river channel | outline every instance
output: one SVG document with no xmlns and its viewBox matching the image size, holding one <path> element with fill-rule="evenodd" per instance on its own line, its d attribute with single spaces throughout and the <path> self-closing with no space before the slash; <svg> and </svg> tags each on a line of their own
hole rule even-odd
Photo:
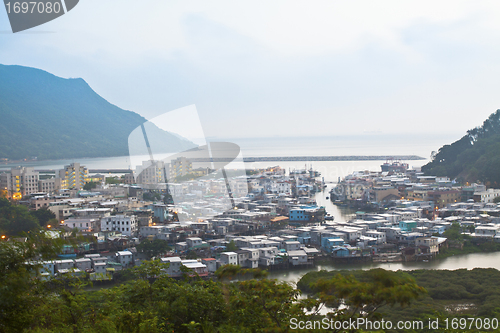
<svg viewBox="0 0 500 333">
<path fill-rule="evenodd" d="M 275 279 L 295 283 L 304 275 L 310 271 L 325 270 L 354 270 L 358 269 L 367 270 L 374 268 L 381 268 L 394 271 L 401 270 L 434 269 L 449 270 L 483 268 L 494 268 L 500 270 L 500 252 L 494 252 L 490 253 L 479 253 L 459 255 L 437 260 L 426 262 L 404 262 L 382 263 L 335 264 L 320 264 L 313 267 L 284 271 L 286 270 L 271 271 L 269 277 Z M 351 217 L 353 212 L 335 205 L 328 199 L 329 195 L 328 191 L 333 185 L 329 185 L 325 191 L 317 193 L 315 197 L 319 206 L 324 206 L 327 212 L 335 217 L 335 221 L 346 221 Z"/>
</svg>

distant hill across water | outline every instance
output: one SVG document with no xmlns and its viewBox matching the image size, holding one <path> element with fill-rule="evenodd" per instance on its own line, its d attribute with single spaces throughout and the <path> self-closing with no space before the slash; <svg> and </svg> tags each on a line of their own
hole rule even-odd
<svg viewBox="0 0 500 333">
<path fill-rule="evenodd" d="M 128 145 L 128 137 L 132 131 L 148 120 L 134 112 L 124 110 L 110 103 L 100 96 L 82 79 L 64 79 L 39 69 L 20 66 L 12 66 L 0 65 L 0 157 L 15 160 L 36 157 L 40 160 L 72 158 L 124 156 L 129 154 Z M 148 135 L 161 142 L 165 152 L 175 152 L 189 149 L 196 146 L 191 142 L 153 126 Z"/>
<path fill-rule="evenodd" d="M 500 187 L 500 109 L 488 116 L 482 126 L 471 129 L 461 139 L 440 148 L 438 152 L 433 155 L 432 161 L 422 167 L 422 169 L 425 173 L 430 175 L 445 176 L 464 182 L 470 183 L 479 181 L 491 187 Z"/>
</svg>

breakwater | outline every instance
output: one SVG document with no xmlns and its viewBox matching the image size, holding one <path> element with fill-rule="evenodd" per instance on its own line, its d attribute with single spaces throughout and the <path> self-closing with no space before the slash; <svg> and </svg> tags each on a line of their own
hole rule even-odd
<svg viewBox="0 0 500 333">
<path fill-rule="evenodd" d="M 258 162 L 294 162 L 331 161 L 372 161 L 395 160 L 425 160 L 425 158 L 415 155 L 363 155 L 359 156 L 351 155 L 343 155 L 341 156 L 281 156 L 259 157 L 250 157 L 236 158 L 235 161 L 242 161 L 247 163 Z M 232 162 L 233 158 L 198 158 L 186 157 L 192 162 Z"/>
<path fill-rule="evenodd" d="M 292 161 L 359 161 L 392 160 L 424 160 L 425 158 L 415 155 L 375 155 L 355 156 L 351 156 L 346 155 L 342 156 L 298 156 L 256 157 L 244 157 L 243 160 L 245 162 L 266 162 L 270 161 L 274 162 L 285 161 L 283 162 Z"/>
</svg>

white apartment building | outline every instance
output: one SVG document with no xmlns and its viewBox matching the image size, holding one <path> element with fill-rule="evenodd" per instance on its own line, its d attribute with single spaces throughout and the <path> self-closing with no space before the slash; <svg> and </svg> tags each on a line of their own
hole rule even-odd
<svg viewBox="0 0 500 333">
<path fill-rule="evenodd" d="M 220 259 L 221 265 L 228 265 L 226 264 L 236 265 L 238 264 L 237 253 L 233 252 L 223 252 L 222 254 L 221 252 Z"/>
<path fill-rule="evenodd" d="M 277 181 L 272 183 L 270 189 L 271 193 L 282 194 L 291 194 L 291 183 L 288 181 Z"/>
<path fill-rule="evenodd" d="M 64 225 L 68 227 L 69 228 L 73 229 L 77 228 L 79 231 L 92 232 L 100 231 L 100 222 L 98 218 L 69 218 L 64 221 Z"/>
<path fill-rule="evenodd" d="M 162 263 L 166 263 L 170 265 L 166 269 L 166 271 L 167 275 L 175 277 L 176 276 L 181 276 L 182 274 L 181 270 L 182 262 L 182 261 L 180 257 L 169 257 L 165 258 L 161 258 Z"/>
<path fill-rule="evenodd" d="M 217 270 L 216 259 L 212 258 L 205 258 L 200 261 L 205 265 L 206 265 L 208 272 L 213 273 Z"/>
<path fill-rule="evenodd" d="M 122 233 L 122 235 L 129 236 L 134 236 L 138 229 L 137 217 L 134 215 L 115 215 L 113 216 L 107 216 L 101 218 L 100 223 L 101 231 L 118 231 Z"/>
<path fill-rule="evenodd" d="M 480 237 L 493 237 L 497 234 L 499 233 L 500 227 L 500 226 L 496 225 L 480 225 L 482 226 L 477 226 L 475 229 L 475 236 Z"/>
<path fill-rule="evenodd" d="M 371 237 L 377 239 L 377 244 L 382 244 L 386 242 L 386 233 L 381 231 L 380 231 L 368 230 L 370 231 L 366 231 L 365 235 L 368 237 Z"/>
<path fill-rule="evenodd" d="M 132 252 L 128 251 L 119 251 L 115 253 L 117 260 L 117 261 L 123 265 L 125 267 L 126 267 L 130 266 L 133 262 L 134 261 Z"/>
<path fill-rule="evenodd" d="M 174 197 L 179 197 L 183 195 L 184 193 L 184 188 L 183 184 L 169 183 L 168 187 L 169 189 L 170 194 Z"/>
<path fill-rule="evenodd" d="M 475 192 L 474 195 L 474 201 L 479 201 L 485 203 L 492 203 L 496 197 L 500 196 L 500 189 L 493 189 L 491 188 L 486 191 Z"/>
<path fill-rule="evenodd" d="M 248 192 L 248 185 L 246 177 L 237 177 L 229 180 L 231 189 L 233 196 L 238 197 L 242 197 L 247 196 Z"/>
<path fill-rule="evenodd" d="M 92 267 L 92 260 L 89 258 L 81 258 L 79 259 L 75 259 L 74 262 L 76 268 L 82 271 L 86 271 L 91 269 Z"/>
</svg>

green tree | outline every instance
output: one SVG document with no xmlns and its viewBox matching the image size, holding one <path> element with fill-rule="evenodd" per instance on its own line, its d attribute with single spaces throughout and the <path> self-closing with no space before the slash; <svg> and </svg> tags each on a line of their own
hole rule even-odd
<svg viewBox="0 0 500 333">
<path fill-rule="evenodd" d="M 89 191 L 97 187 L 98 184 L 95 182 L 91 181 L 91 182 L 86 183 L 83 188 L 84 190 Z"/>
<path fill-rule="evenodd" d="M 318 309 L 319 303 L 316 299 L 299 299 L 300 292 L 289 284 L 281 281 L 266 279 L 268 273 L 259 269 L 244 269 L 237 265 L 225 265 L 218 269 L 215 274 L 219 281 L 230 281 L 237 277 L 244 281 L 232 283 L 223 283 L 221 288 L 228 304 L 229 310 L 229 326 L 231 331 L 244 332 L 290 332 L 290 319 L 305 320 L 310 319 L 316 315 L 314 311 L 310 314 L 306 314 L 304 310 Z M 253 278 L 245 280 L 249 275 Z"/>
<path fill-rule="evenodd" d="M 144 191 L 143 196 L 144 201 L 160 201 L 161 199 L 161 195 L 158 193 L 145 192 Z"/>
<path fill-rule="evenodd" d="M 297 318 L 297 320 L 305 320 L 308 316 L 304 314 L 305 302 L 309 306 L 312 304 L 306 300 L 301 302 L 298 297 L 300 292 L 287 283 L 269 279 L 251 279 L 246 281 L 230 284 L 231 290 L 229 305 L 231 309 L 230 316 L 230 320 L 233 327 L 238 328 L 237 332 L 289 332 L 291 318 Z"/>
<path fill-rule="evenodd" d="M 461 231 L 461 227 L 460 227 L 459 223 L 453 223 L 450 228 L 443 233 L 443 236 L 449 239 L 449 240 L 462 241 L 464 240 L 464 236 Z"/>
<path fill-rule="evenodd" d="M 37 210 L 31 211 L 29 213 L 37 219 L 40 226 L 45 226 L 48 224 L 49 220 L 55 219 L 56 215 L 46 207 L 44 207 Z"/>
<path fill-rule="evenodd" d="M 235 240 L 231 240 L 226 246 L 226 251 L 234 252 L 239 250 L 239 248 L 237 247 L 235 242 L 233 241 Z"/>
<path fill-rule="evenodd" d="M 36 317 L 37 307 L 42 307 L 45 301 L 49 299 L 52 292 L 48 287 L 46 283 L 38 279 L 33 278 L 40 271 L 41 267 L 37 260 L 45 260 L 53 257 L 59 250 L 62 244 L 60 240 L 53 240 L 44 237 L 43 233 L 31 233 L 25 242 L 20 242 L 10 241 L 0 243 L 0 332 L 21 332 L 25 328 L 29 327 Z"/>
<path fill-rule="evenodd" d="M 477 127 L 470 130 L 460 139 L 451 144 L 441 147 L 438 152 L 432 155 L 432 161 L 422 167 L 422 171 L 428 174 L 460 179 L 470 183 L 480 181 L 489 186 L 496 187 L 500 187 L 500 173 L 499 169 L 500 161 L 500 110 L 497 110 L 486 119 L 481 127 Z"/>
<path fill-rule="evenodd" d="M 136 247 L 138 251 L 145 253 L 148 257 L 149 258 L 156 257 L 167 252 L 172 250 L 173 249 L 169 246 L 167 241 L 158 239 L 154 239 L 153 241 L 149 241 L 148 239 L 143 239 L 140 244 Z"/>
<path fill-rule="evenodd" d="M 23 234 L 39 228 L 40 226 L 37 219 L 33 216 L 25 206 L 12 204 L 11 202 L 6 199 L 0 199 L 0 232 L 4 233 L 9 236 L 14 236 Z"/>
<path fill-rule="evenodd" d="M 116 176 L 112 176 L 114 177 L 106 177 L 105 183 L 108 184 L 119 184 L 123 183 L 124 180 Z"/>
<path fill-rule="evenodd" d="M 186 259 L 196 259 L 198 258 L 198 254 L 194 250 L 190 250 L 186 255 Z"/>
<path fill-rule="evenodd" d="M 137 278 L 110 288 L 86 292 L 84 282 L 75 278 L 58 277 L 47 282 L 34 278 L 40 266 L 35 260 L 49 258 L 59 251 L 61 245 L 37 233 L 29 235 L 27 243 L 0 242 L 0 332 L 10 332 L 135 333 L 176 332 L 241 332 L 245 333 L 292 332 L 289 321 L 294 317 L 299 321 L 324 318 L 318 311 L 324 304 L 331 307 L 330 318 L 337 320 L 367 316 L 376 317 L 382 306 L 407 305 L 425 292 L 407 273 L 386 271 L 379 269 L 366 272 L 356 272 L 358 278 L 348 275 L 338 275 L 318 279 L 309 285 L 316 293 L 315 297 L 304 299 L 299 297 L 300 291 L 289 284 L 266 278 L 267 272 L 228 265 L 221 268 L 215 273 L 219 281 L 203 280 L 198 277 L 187 277 L 183 280 L 173 280 L 166 275 L 167 264 L 163 264 L 159 259 L 147 262 L 130 270 Z M 466 296 L 473 293 L 485 299 L 488 304 L 484 313 L 493 314 L 498 303 L 498 297 L 492 298 L 492 286 L 498 284 L 498 270 L 484 270 L 465 273 L 444 274 L 429 271 L 428 279 L 435 295 L 455 295 L 457 291 Z M 466 286 L 453 288 L 453 282 Z M 471 274 L 470 279 L 464 279 L 462 274 Z M 442 276 L 447 281 L 441 281 L 437 275 Z M 230 282 L 236 276 L 238 280 Z"/>
<path fill-rule="evenodd" d="M 164 204 L 172 204 L 174 203 L 172 195 L 170 193 L 166 193 L 165 195 L 164 193 L 163 200 Z"/>
<path fill-rule="evenodd" d="M 136 276 L 143 280 L 147 280 L 151 278 L 157 278 L 164 275 L 164 270 L 169 267 L 169 263 L 163 263 L 160 258 L 155 260 L 145 261 L 141 265 L 133 267 L 132 270 Z"/>
<path fill-rule="evenodd" d="M 400 272 L 396 272 L 386 271 L 382 269 L 374 269 L 362 272 L 361 281 L 357 279 L 352 275 L 348 275 L 338 274 L 331 278 L 320 278 L 308 286 L 316 293 L 317 298 L 321 304 L 333 309 L 327 316 L 336 320 L 345 320 L 361 318 L 376 319 L 381 319 L 382 315 L 378 310 L 383 307 L 391 307 L 398 305 L 402 307 L 410 305 L 410 303 L 426 293 L 425 289 L 417 285 L 414 279 L 408 275 Z"/>
</svg>

